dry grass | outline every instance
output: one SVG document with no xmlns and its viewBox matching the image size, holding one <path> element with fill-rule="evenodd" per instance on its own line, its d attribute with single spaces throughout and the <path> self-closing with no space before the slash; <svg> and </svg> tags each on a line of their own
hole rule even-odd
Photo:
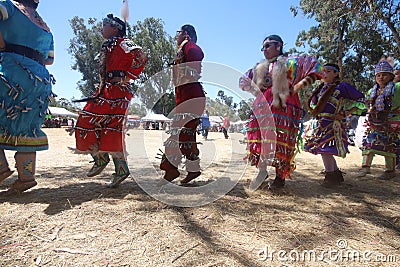
<svg viewBox="0 0 400 267">
<path fill-rule="evenodd" d="M 287 187 L 279 193 L 271 193 L 264 187 L 252 193 L 248 189 L 249 182 L 255 173 L 254 167 L 248 168 L 240 181 L 228 194 L 208 205 L 190 208 L 175 207 L 156 200 L 144 192 L 134 180 L 127 180 L 117 189 L 109 189 L 104 186 L 113 171 L 111 164 L 100 176 L 92 178 L 84 177 L 89 167 L 89 156 L 73 154 L 67 147 L 74 147 L 74 139 L 61 129 L 47 129 L 51 147 L 49 151 L 38 153 L 37 178 L 38 186 L 19 196 L 8 197 L 0 196 L 0 266 L 328 266 L 400 266 L 400 214 L 399 207 L 400 177 L 387 181 L 378 180 L 384 164 L 383 159 L 379 157 L 375 158 L 371 174 L 364 178 L 355 178 L 361 159 L 360 152 L 352 146 L 350 155 L 345 159 L 339 159 L 338 164 L 346 172 L 344 185 L 337 189 L 325 189 L 320 186 L 322 165 L 320 158 L 306 153 L 299 154 L 297 160 L 298 167 L 292 180 L 287 181 Z M 319 253 L 337 250 L 343 253 L 369 252 L 370 262 L 365 262 L 362 257 L 357 260 L 325 255 L 324 259 L 284 261 L 275 253 L 273 258 L 264 259 L 264 250 L 284 250 L 294 258 L 294 253 L 313 250 Z M 229 141 L 223 139 L 222 133 L 211 133 L 209 144 L 213 144 L 217 160 L 206 168 L 199 183 L 219 178 L 224 171 L 225 157 L 231 150 Z M 141 131 L 130 131 L 127 141 L 131 151 L 141 150 L 135 144 L 143 139 L 152 164 L 156 165 L 155 152 L 161 145 L 161 131 L 146 131 L 145 139 Z M 129 160 L 133 177 L 146 177 L 156 173 L 143 157 L 131 153 Z M 4 189 L 15 179 L 16 174 L 1 184 L 0 189 Z M 238 134 L 232 134 L 232 142 L 236 145 L 242 136 Z M 338 240 L 347 242 L 347 249 L 338 249 Z M 377 262 L 378 255 L 386 256 L 386 262 Z M 12 153 L 6 153 L 12 166 Z M 238 164 L 238 168 L 244 169 L 245 165 Z"/>
</svg>

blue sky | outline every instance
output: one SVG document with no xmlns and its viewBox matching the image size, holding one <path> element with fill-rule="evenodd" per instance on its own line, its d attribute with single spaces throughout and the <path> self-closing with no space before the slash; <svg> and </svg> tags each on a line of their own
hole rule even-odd
<svg viewBox="0 0 400 267">
<path fill-rule="evenodd" d="M 290 0 L 273 1 L 269 0 L 252 0 L 239 2 L 235 0 L 207 0 L 193 1 L 171 0 L 167 1 L 155 0 L 140 1 L 136 0 L 129 0 L 129 8 L 130 12 L 129 23 L 134 24 L 139 20 L 141 21 L 148 17 L 162 18 L 167 33 L 173 37 L 180 26 L 187 23 L 195 26 L 198 36 L 198 43 L 205 53 L 205 61 L 224 64 L 243 73 L 264 57 L 260 50 L 262 41 L 267 35 L 274 34 L 280 35 L 284 41 L 286 50 L 293 47 L 298 33 L 303 29 L 307 30 L 315 23 L 300 14 L 295 19 L 289 9 L 291 5 L 297 6 L 300 1 Z M 101 19 L 109 13 L 119 16 L 122 5 L 122 0 L 71 0 L 67 1 L 53 0 L 41 0 L 38 11 L 51 29 L 55 39 L 55 65 L 49 66 L 49 70 L 56 77 L 57 83 L 52 89 L 57 95 L 68 99 L 81 97 L 80 93 L 76 88 L 76 83 L 81 77 L 79 72 L 71 70 L 73 59 L 67 52 L 69 41 L 73 36 L 69 21 L 72 17 L 76 16 L 86 19 L 90 17 Z M 214 97 L 212 93 L 207 96 Z"/>
</svg>

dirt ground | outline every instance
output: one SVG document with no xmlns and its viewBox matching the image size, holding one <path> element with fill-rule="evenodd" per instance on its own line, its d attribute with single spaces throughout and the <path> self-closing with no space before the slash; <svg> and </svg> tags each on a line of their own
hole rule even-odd
<svg viewBox="0 0 400 267">
<path fill-rule="evenodd" d="M 222 133 L 210 133 L 209 139 L 201 146 L 203 175 L 190 187 L 175 187 L 171 203 L 167 192 L 152 193 L 158 200 L 146 192 L 160 184 L 162 174 L 156 168 L 159 161 L 155 157 L 165 135 L 162 131 L 129 130 L 127 138 L 130 168 L 133 179 L 129 178 L 115 190 L 106 187 L 114 170 L 112 163 L 98 176 L 89 179 L 85 174 L 91 165 L 89 155 L 74 154 L 70 147 L 74 147 L 74 138 L 63 129 L 45 129 L 50 143 L 50 150 L 38 153 L 37 168 L 37 186 L 19 196 L 6 197 L 0 193 L 0 266 L 354 266 L 400 266 L 400 175 L 388 182 L 376 178 L 383 173 L 384 161 L 382 157 L 375 157 L 372 168 L 372 173 L 363 178 L 355 177 L 362 162 L 360 152 L 356 147 L 350 147 L 351 153 L 344 159 L 338 159 L 338 164 L 345 173 L 345 184 L 335 189 L 326 189 L 319 185 L 323 178 L 320 173 L 323 167 L 320 157 L 303 152 L 296 157 L 297 167 L 292 180 L 288 180 L 284 189 L 275 193 L 268 190 L 265 185 L 252 193 L 248 187 L 257 170 L 241 161 L 245 147 L 238 141 L 244 138 L 242 134 L 231 134 L 230 139 L 225 140 Z M 210 188 L 210 183 L 224 181 L 223 186 L 234 183 L 234 187 L 225 194 Z M 15 173 L 0 185 L 0 190 L 4 190 L 17 178 Z M 14 165 L 13 154 L 7 151 L 10 166 Z M 181 203 L 181 208 L 173 203 Z M 271 171 L 270 178 L 275 178 Z M 207 188 L 202 191 L 197 188 Z"/>
</svg>

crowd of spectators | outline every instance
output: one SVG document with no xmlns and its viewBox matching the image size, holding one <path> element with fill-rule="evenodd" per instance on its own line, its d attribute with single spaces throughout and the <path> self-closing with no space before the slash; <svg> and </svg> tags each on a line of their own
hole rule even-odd
<svg viewBox="0 0 400 267">
<path fill-rule="evenodd" d="M 72 118 L 60 117 L 54 117 L 50 118 L 46 118 L 44 122 L 42 127 L 45 128 L 53 128 L 70 127 L 74 127 L 75 123 L 76 120 Z"/>
</svg>

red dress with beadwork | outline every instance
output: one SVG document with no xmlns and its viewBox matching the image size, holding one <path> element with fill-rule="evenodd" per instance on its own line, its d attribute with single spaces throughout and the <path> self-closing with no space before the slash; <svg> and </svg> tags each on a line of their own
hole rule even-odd
<svg viewBox="0 0 400 267">
<path fill-rule="evenodd" d="M 286 102 L 287 108 L 277 108 L 272 105 L 274 96 L 272 91 L 273 79 L 273 70 L 276 61 L 271 63 L 270 68 L 265 75 L 265 79 L 269 84 L 268 88 L 263 91 L 258 91 L 252 107 L 252 113 L 248 124 L 247 135 L 247 144 L 248 155 L 245 159 L 260 168 L 266 168 L 267 165 L 275 166 L 277 175 L 283 179 L 290 176 L 295 169 L 295 164 L 294 160 L 296 153 L 296 145 L 299 139 L 299 132 L 304 111 L 301 106 L 299 97 L 297 93 L 288 96 Z M 286 77 L 290 87 L 295 85 L 307 76 L 313 75 L 321 77 L 322 66 L 314 58 L 307 56 L 299 56 L 286 58 L 287 70 Z M 239 86 L 247 92 L 254 75 L 254 70 L 250 69 L 239 79 Z"/>
<path fill-rule="evenodd" d="M 76 147 L 78 151 L 91 153 L 102 152 L 123 152 L 125 148 L 124 133 L 127 113 L 130 102 L 133 96 L 131 85 L 125 78 L 128 77 L 133 80 L 141 73 L 147 63 L 147 55 L 136 45 L 129 39 L 119 37 L 115 37 L 104 42 L 100 55 L 100 77 L 104 82 L 104 86 L 100 86 L 95 93 L 96 98 L 87 102 L 78 119 L 75 127 Z M 122 82 L 114 82 L 116 77 L 120 77 Z"/>
</svg>

